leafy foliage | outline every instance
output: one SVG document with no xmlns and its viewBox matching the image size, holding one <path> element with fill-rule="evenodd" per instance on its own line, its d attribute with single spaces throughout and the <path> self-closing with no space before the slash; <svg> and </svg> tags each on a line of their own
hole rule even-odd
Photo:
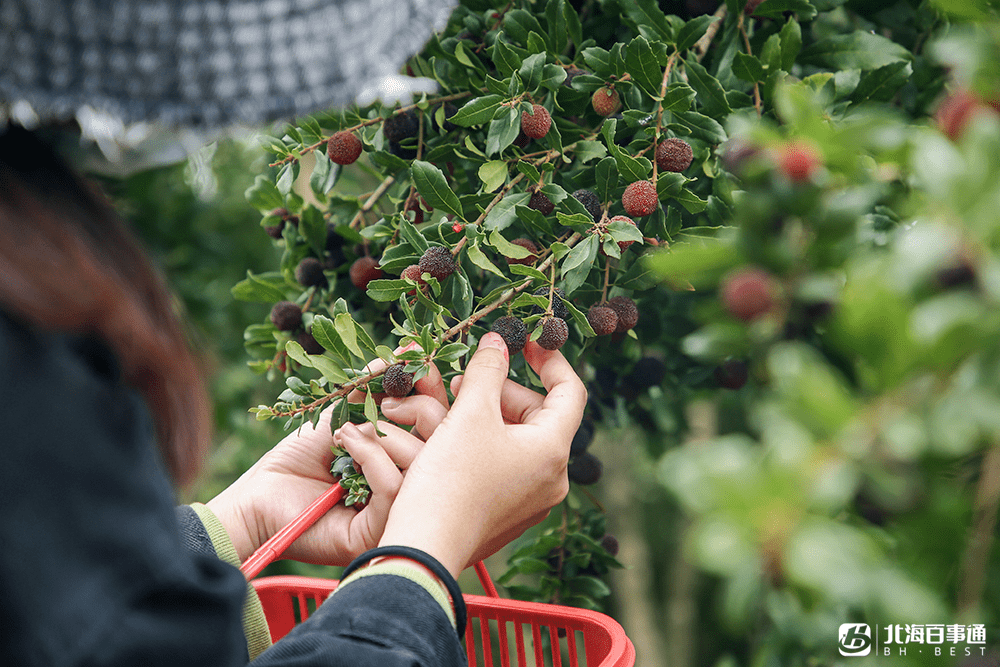
<svg viewBox="0 0 1000 667">
<path fill-rule="evenodd" d="M 590 418 L 633 425 L 650 433 L 644 456 L 657 461 L 655 478 L 691 520 L 683 536 L 689 558 L 716 587 L 726 631 L 706 622 L 698 634 L 704 661 L 793 664 L 833 661 L 839 623 L 996 623 L 997 607 L 983 596 L 998 565 L 988 550 L 997 508 L 997 388 L 996 246 L 998 60 L 992 9 L 975 10 L 980 30 L 962 31 L 951 4 L 801 0 L 728 1 L 697 12 L 697 2 L 509 2 L 464 0 L 447 25 L 408 65 L 408 72 L 436 80 L 441 91 L 400 109 L 377 104 L 300 119 L 263 143 L 274 163 L 246 192 L 266 228 L 279 228 L 280 265 L 239 282 L 232 294 L 247 301 L 299 303 L 321 354 L 308 354 L 296 336 L 263 322 L 247 327 L 245 339 L 254 370 L 287 379 L 278 401 L 253 409 L 260 419 L 280 418 L 289 430 L 334 404 L 333 429 L 347 421 L 378 421 L 379 374 L 364 367 L 376 357 L 421 375 L 434 362 L 446 377 L 456 373 L 496 316 L 517 315 L 534 331 L 564 302 L 571 335 L 562 349 L 591 384 Z M 609 591 L 600 578 L 616 563 L 599 545 L 604 519 L 579 486 L 562 509 L 561 525 L 544 524 L 515 552 L 503 581 L 521 596 L 596 607 Z M 596 337 L 583 313 L 616 297 L 635 299 L 641 317 L 630 331 Z M 654 183 L 659 206 L 634 224 L 620 220 L 624 188 L 642 179 Z M 361 160 L 345 168 L 328 161 L 323 142 L 343 129 L 357 133 L 365 148 Z M 680 174 L 660 168 L 655 147 L 669 137 L 689 143 L 694 162 Z M 402 277 L 431 248 L 446 248 L 457 263 L 455 273 Z M 533 140 L 521 133 L 521 117 L 540 103 L 553 119 L 546 136 Z M 325 262 L 328 286 L 302 287 L 294 270 L 307 256 Z M 709 437 L 689 442 L 689 406 L 710 405 Z M 593 109 L 592 96 L 604 87 L 620 95 L 621 112 L 606 117 Z M 382 274 L 359 285 L 349 267 L 362 257 L 376 257 Z M 722 383 L 717 370 L 735 359 L 749 369 L 748 383 Z M 538 378 L 515 356 L 511 377 L 537 387 Z M 967 101 L 929 121 L 943 94 L 955 99 Z M 594 192 L 601 207 L 596 217 L 573 192 Z M 751 640 L 718 642 L 717 634 L 750 630 Z M 352 171 L 372 178 L 369 185 L 341 182 Z M 354 389 L 367 395 L 363 405 L 346 402 Z M 767 279 L 732 281 L 747 270 Z M 754 308 L 734 308 L 733 303 L 753 297 Z"/>
</svg>

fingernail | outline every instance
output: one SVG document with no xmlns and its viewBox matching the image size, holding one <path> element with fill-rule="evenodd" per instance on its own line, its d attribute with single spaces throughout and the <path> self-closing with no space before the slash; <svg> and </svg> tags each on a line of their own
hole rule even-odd
<svg viewBox="0 0 1000 667">
<path fill-rule="evenodd" d="M 506 360 L 509 361 L 509 352 L 502 336 L 495 332 L 489 332 L 480 339 L 480 346 L 490 347 L 501 350 Z"/>
<path fill-rule="evenodd" d="M 397 398 L 392 397 L 388 397 L 383 400 L 381 406 L 380 406 L 383 411 L 387 409 L 393 409 L 397 407 L 401 404 L 401 400 Z"/>
</svg>

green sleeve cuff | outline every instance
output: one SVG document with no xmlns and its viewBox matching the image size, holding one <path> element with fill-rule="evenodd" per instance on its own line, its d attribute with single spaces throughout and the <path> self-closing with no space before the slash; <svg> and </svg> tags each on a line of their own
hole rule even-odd
<svg viewBox="0 0 1000 667">
<path fill-rule="evenodd" d="M 263 608 L 254 588 L 248 581 L 247 586 L 247 594 L 243 609 L 243 628 L 247 643 L 250 660 L 254 659 L 272 644 Z M 234 545 L 222 524 L 210 509 L 202 503 L 192 503 L 192 508 L 206 529 L 218 557 L 222 560 L 238 568 L 241 564 Z"/>
<path fill-rule="evenodd" d="M 372 576 L 391 575 L 402 577 L 412 581 L 424 588 L 438 603 L 446 613 L 453 627 L 457 627 L 454 610 L 448 595 L 437 580 L 432 576 L 421 570 L 416 569 L 405 560 L 397 559 L 382 561 L 356 571 L 340 582 L 331 597 L 345 586 L 359 579 Z"/>
</svg>

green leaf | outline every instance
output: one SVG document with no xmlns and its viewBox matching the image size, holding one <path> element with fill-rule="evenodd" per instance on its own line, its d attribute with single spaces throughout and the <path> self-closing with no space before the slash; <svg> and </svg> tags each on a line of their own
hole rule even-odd
<svg viewBox="0 0 1000 667">
<path fill-rule="evenodd" d="M 588 265 L 592 265 L 597 253 L 598 245 L 598 237 L 595 235 L 590 235 L 578 243 L 572 248 L 561 264 L 561 272 L 564 276 L 573 269 L 584 264 Z"/>
<path fill-rule="evenodd" d="M 752 83 L 763 81 L 765 78 L 765 72 L 761 63 L 757 58 L 741 52 L 737 52 L 734 57 L 732 68 L 735 75 L 742 80 Z"/>
<path fill-rule="evenodd" d="M 534 32 L 540 35 L 545 34 L 546 32 L 533 14 L 523 9 L 514 9 L 504 14 L 503 25 L 505 30 L 514 41 L 520 44 L 527 44 L 529 33 Z"/>
<path fill-rule="evenodd" d="M 595 171 L 596 185 L 595 183 L 596 192 L 601 201 L 605 202 L 610 200 L 619 182 L 619 175 L 616 160 L 612 157 L 608 157 L 601 160 L 596 166 Z"/>
<path fill-rule="evenodd" d="M 621 176 L 629 183 L 647 179 L 652 169 L 652 164 L 649 159 L 642 157 L 637 158 L 622 150 L 616 145 L 612 144 L 609 148 L 611 153 L 614 158 Z"/>
<path fill-rule="evenodd" d="M 581 54 L 586 64 L 597 76 L 601 76 L 601 73 L 610 73 L 610 55 L 608 51 L 599 47 L 587 47 Z"/>
<path fill-rule="evenodd" d="M 378 409 L 374 400 L 374 395 L 372 391 L 367 391 L 365 394 L 365 404 L 364 411 L 366 419 L 375 427 L 376 434 L 380 437 L 384 437 L 386 435 L 380 431 L 378 425 Z"/>
<path fill-rule="evenodd" d="M 483 228 L 488 231 L 495 230 L 501 230 L 514 223 L 518 218 L 514 207 L 520 204 L 526 204 L 530 199 L 530 194 L 525 192 L 509 193 L 492 209 L 483 222 Z"/>
<path fill-rule="evenodd" d="M 487 135 L 486 148 L 486 154 L 491 156 L 500 153 L 516 139 L 520 130 L 520 122 L 521 112 L 514 108 L 501 108 L 494 119 L 490 124 Z"/>
<path fill-rule="evenodd" d="M 356 326 L 354 321 L 349 313 L 339 313 L 334 319 L 334 326 L 341 339 L 350 352 L 359 358 L 363 359 L 366 357 L 358 345 L 357 340 Z"/>
<path fill-rule="evenodd" d="M 386 279 L 384 280 L 373 280 L 368 283 L 366 293 L 368 297 L 377 302 L 387 302 L 394 301 L 399 298 L 401 294 L 408 292 L 413 289 L 412 285 L 403 280 L 397 279 Z"/>
<path fill-rule="evenodd" d="M 678 52 L 682 52 L 693 47 L 706 32 L 709 26 L 719 19 L 711 15 L 703 15 L 692 19 L 686 22 L 684 26 L 678 31 L 676 47 Z"/>
<path fill-rule="evenodd" d="M 533 254 L 522 246 L 512 243 L 505 238 L 497 231 L 493 231 L 489 236 L 489 243 L 500 252 L 503 256 L 515 259 L 523 259 Z"/>
<path fill-rule="evenodd" d="M 691 213 L 698 213 L 704 210 L 708 204 L 707 200 L 702 199 L 688 189 L 684 187 L 680 192 L 672 197 L 681 204 L 686 209 Z"/>
<path fill-rule="evenodd" d="M 789 18 L 779 34 L 781 42 L 781 70 L 790 71 L 801 50 L 802 42 L 801 28 L 798 22 L 793 18 Z"/>
<path fill-rule="evenodd" d="M 463 271 L 457 271 L 452 280 L 452 287 L 451 304 L 455 314 L 458 318 L 465 319 L 471 314 L 473 305 L 473 292 L 468 279 L 465 275 Z"/>
<path fill-rule="evenodd" d="M 649 37 L 668 42 L 673 40 L 673 30 L 666 16 L 660 8 L 657 0 L 619 0 L 618 4 L 621 12 L 630 18 L 641 31 L 651 31 Z"/>
<path fill-rule="evenodd" d="M 692 111 L 680 112 L 674 114 L 677 119 L 686 126 L 690 128 L 692 132 L 691 136 L 702 140 L 710 144 L 720 144 L 725 142 L 727 138 L 726 132 L 720 124 L 712 118 Z"/>
<path fill-rule="evenodd" d="M 526 160 L 519 160 L 516 164 L 518 171 L 526 176 L 530 181 L 536 182 L 540 180 L 540 174 L 535 166 Z"/>
<path fill-rule="evenodd" d="M 505 98 L 500 95 L 489 95 L 470 100 L 449 119 L 452 123 L 464 127 L 468 127 L 485 123 L 493 119 Z"/>
<path fill-rule="evenodd" d="M 663 71 L 660 66 L 659 59 L 647 40 L 643 36 L 638 36 L 629 43 L 626 50 L 625 63 L 631 77 L 651 96 L 655 97 L 659 96 L 663 75 Z"/>
<path fill-rule="evenodd" d="M 319 344 L 323 346 L 326 350 L 333 352 L 346 361 L 350 360 L 348 349 L 340 338 L 333 321 L 325 316 L 319 315 L 314 315 L 310 331 Z"/>
<path fill-rule="evenodd" d="M 869 70 L 879 68 L 899 61 L 912 59 L 910 52 L 900 44 L 880 35 L 862 31 L 856 31 L 845 34 L 835 35 L 819 40 L 801 51 L 800 62 L 827 68 L 834 71 L 853 69 Z"/>
<path fill-rule="evenodd" d="M 469 346 L 461 343 L 449 343 L 439 348 L 435 354 L 435 359 L 447 363 L 453 363 L 466 355 L 470 350 Z"/>
<path fill-rule="evenodd" d="M 486 192 L 493 192 L 503 186 L 506 181 L 508 172 L 506 161 L 494 160 L 481 165 L 478 171 L 478 174 L 483 183 L 483 190 Z"/>
<path fill-rule="evenodd" d="M 509 267 L 512 274 L 528 276 L 541 281 L 546 281 L 548 280 L 547 276 L 535 268 L 525 265 L 514 264 Z"/>
<path fill-rule="evenodd" d="M 411 167 L 411 171 L 414 183 L 419 193 L 432 208 L 449 213 L 460 219 L 464 219 L 463 214 L 458 196 L 448 187 L 447 182 L 441 170 L 432 164 L 415 159 Z"/>
<path fill-rule="evenodd" d="M 503 40 L 503 32 L 497 35 L 491 56 L 498 70 L 504 77 L 508 77 L 517 72 L 521 65 L 521 59 L 515 50 Z"/>
<path fill-rule="evenodd" d="M 308 355 L 297 341 L 293 340 L 287 340 L 284 349 L 288 356 L 303 366 L 310 368 L 314 367 Z M 290 383 L 294 380 L 300 385 L 305 385 L 299 378 L 292 376 L 286 379 L 286 383 L 292 388 Z"/>
<path fill-rule="evenodd" d="M 807 0 L 767 0 L 767 2 L 761 3 L 754 12 L 755 17 L 775 19 L 782 19 L 785 12 L 795 12 L 799 20 L 809 21 L 816 17 L 817 13 L 817 9 Z"/>
<path fill-rule="evenodd" d="M 729 115 L 731 111 L 724 88 L 716 78 L 709 74 L 707 70 L 692 57 L 686 63 L 685 69 L 688 75 L 688 81 L 691 87 L 697 94 L 697 98 L 702 105 L 705 114 L 715 118 L 719 118 Z M 678 111 L 686 111 L 679 108 Z"/>
<path fill-rule="evenodd" d="M 294 162 L 283 165 L 279 169 L 275 185 L 280 194 L 287 196 L 291 191 L 298 173 L 298 162 Z"/>
<path fill-rule="evenodd" d="M 327 234 L 327 224 L 322 212 L 314 206 L 310 204 L 303 211 L 300 217 L 299 231 L 309 244 L 318 257 L 324 257 Z"/>
<path fill-rule="evenodd" d="M 574 154 L 581 164 L 584 164 L 590 160 L 597 158 L 604 158 L 607 154 L 607 150 L 603 143 L 589 140 L 580 140 L 575 143 L 574 148 Z"/>
<path fill-rule="evenodd" d="M 256 208 L 263 213 L 267 213 L 284 205 L 284 199 L 275 186 L 274 181 L 263 175 L 258 175 L 255 179 L 254 184 L 246 190 L 245 196 L 251 206 Z"/>
<path fill-rule="evenodd" d="M 400 217 L 400 232 L 404 240 L 419 254 L 423 254 L 429 246 L 428 242 L 423 235 L 406 216 Z"/>
<path fill-rule="evenodd" d="M 544 65 L 542 72 L 542 78 L 540 82 L 540 87 L 555 91 L 558 90 L 566 78 L 566 70 L 558 65 L 549 63 Z"/>
<path fill-rule="evenodd" d="M 329 158 L 324 150 L 319 150 L 314 152 L 316 161 L 314 168 L 310 176 L 310 187 L 321 201 L 326 201 L 326 195 L 336 184 L 341 172 L 341 166 L 333 163 Z"/>
<path fill-rule="evenodd" d="M 891 64 L 863 73 L 859 82 L 849 99 L 852 105 L 861 104 L 868 101 L 886 102 L 892 99 L 898 90 L 906 84 L 912 74 L 912 65 L 908 62 L 903 61 Z"/>
<path fill-rule="evenodd" d="M 696 91 L 687 84 L 682 82 L 676 82 L 669 85 L 665 96 L 661 104 L 665 111 L 687 111 L 691 106 L 697 95 Z"/>
<path fill-rule="evenodd" d="M 549 0 L 546 6 L 545 14 L 548 27 L 547 35 L 549 40 L 549 45 L 552 52 L 557 54 L 561 53 L 566 49 L 568 42 L 568 31 L 566 15 L 566 7 L 567 3 L 563 0 Z"/>
<path fill-rule="evenodd" d="M 477 244 L 471 244 L 466 246 L 468 259 L 480 268 L 503 278 L 505 278 L 504 274 L 490 261 L 482 251 Z"/>
<path fill-rule="evenodd" d="M 231 291 L 234 298 L 241 301 L 271 303 L 287 300 L 286 294 L 284 290 L 278 287 L 275 283 L 285 284 L 284 278 L 279 274 L 272 274 L 271 280 L 266 280 L 247 271 L 247 278 L 234 286 Z"/>
<path fill-rule="evenodd" d="M 526 89 L 530 91 L 535 90 L 541 85 L 546 56 L 544 53 L 537 53 L 525 58 L 519 71 L 520 76 L 524 83 Z"/>
</svg>

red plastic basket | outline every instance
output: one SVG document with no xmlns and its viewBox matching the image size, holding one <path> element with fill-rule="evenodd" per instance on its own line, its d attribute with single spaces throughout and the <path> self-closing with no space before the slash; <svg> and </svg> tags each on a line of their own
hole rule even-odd
<svg viewBox="0 0 1000 667">
<path fill-rule="evenodd" d="M 563 667 L 632 667 L 635 662 L 635 649 L 619 624 L 608 616 L 593 611 L 549 604 L 544 604 L 465 594 L 464 598 L 468 612 L 465 642 L 469 666 Z M 338 581 L 296 576 L 270 576 L 252 581 L 262 603 L 272 637 L 276 641 L 287 634 L 298 623 L 306 619 L 336 588 Z"/>
</svg>

